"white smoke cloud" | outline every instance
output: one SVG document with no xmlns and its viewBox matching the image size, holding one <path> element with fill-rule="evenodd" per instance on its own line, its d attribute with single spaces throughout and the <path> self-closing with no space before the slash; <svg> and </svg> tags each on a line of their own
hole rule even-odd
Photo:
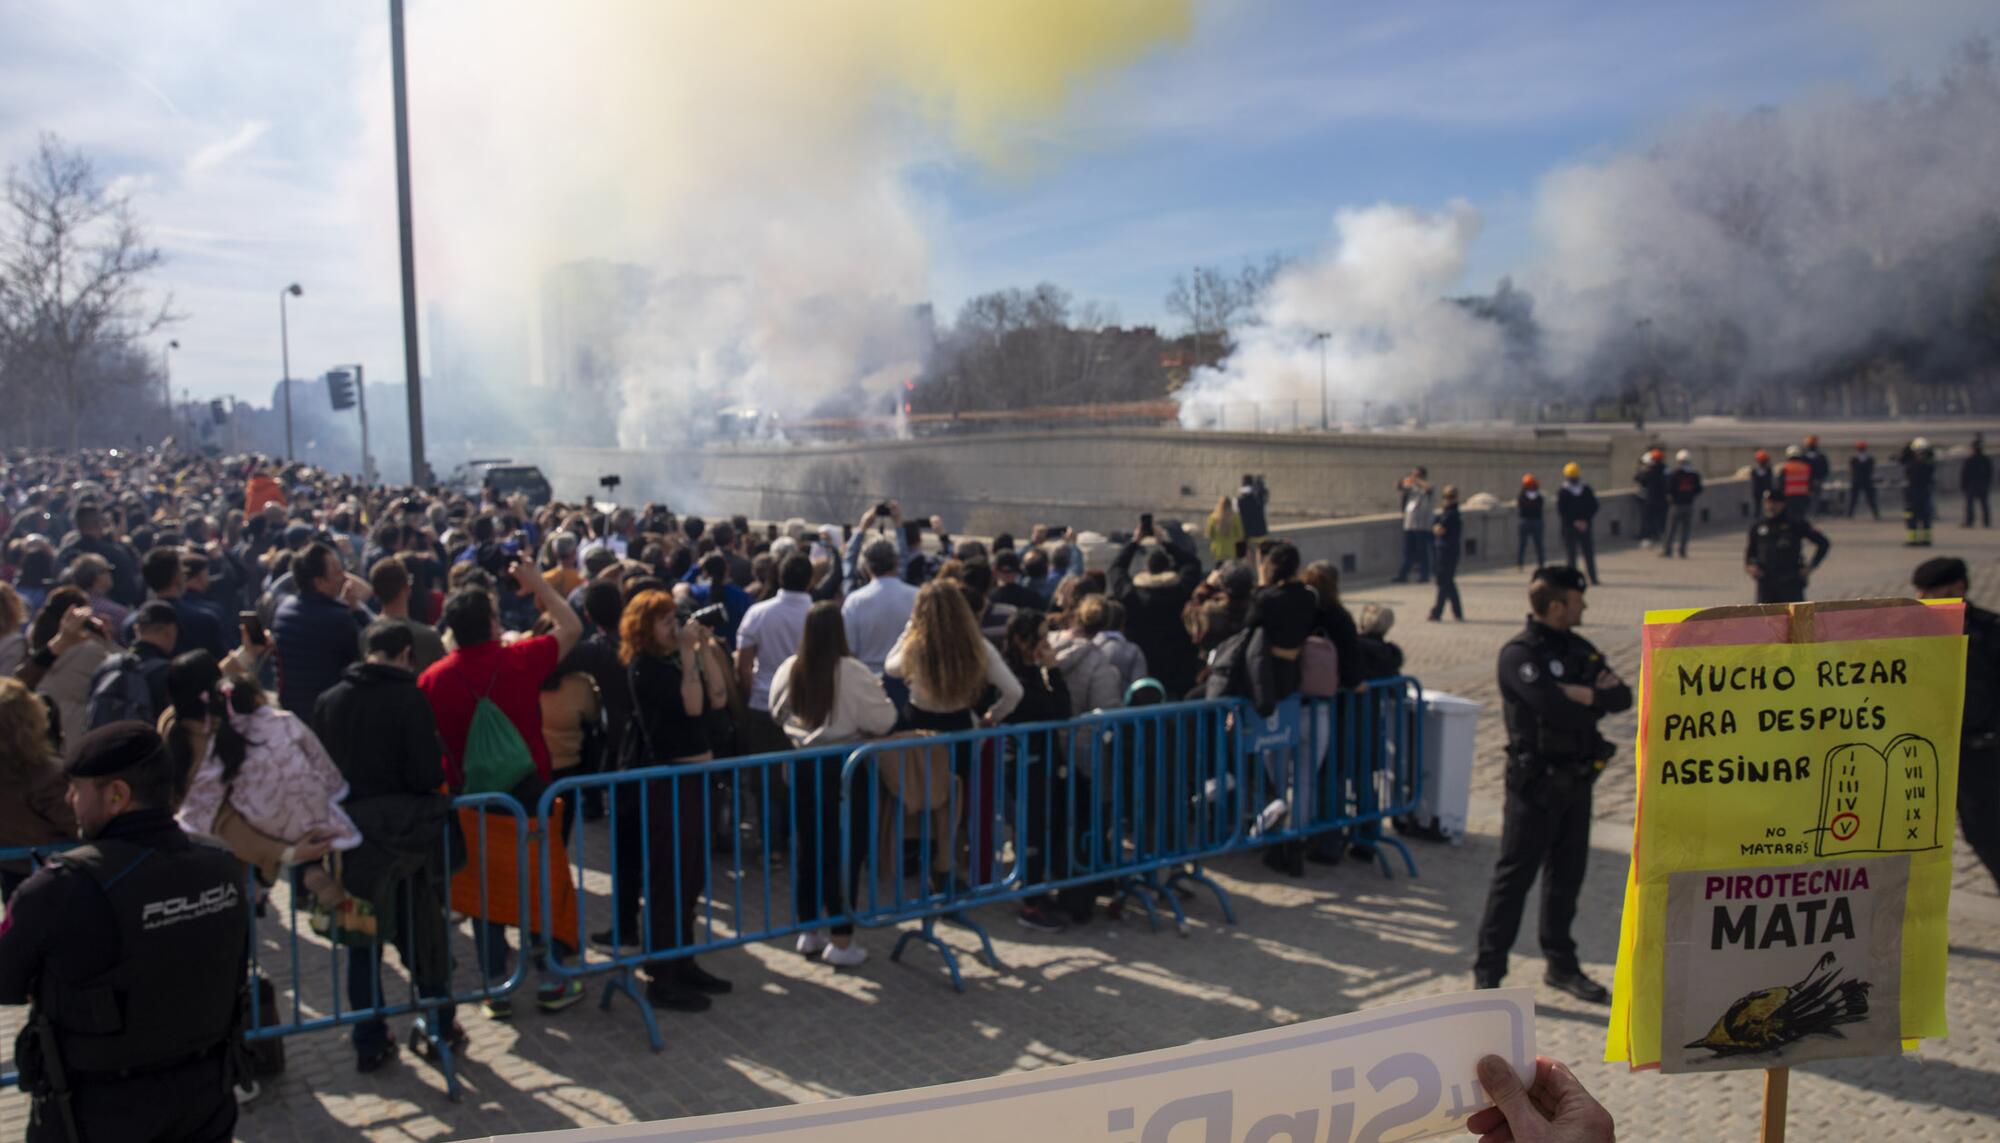
<svg viewBox="0 0 2000 1143">
<path fill-rule="evenodd" d="M 1438 385 L 1473 380 L 1498 362 L 1502 349 L 1500 331 L 1445 298 L 1464 272 L 1468 250 L 1480 227 L 1479 215 L 1468 203 L 1455 202 L 1439 213 L 1386 204 L 1337 212 L 1332 243 L 1317 255 L 1280 273 L 1262 299 L 1255 323 L 1237 332 L 1235 350 L 1219 369 L 1201 369 L 1179 395 L 1184 423 L 1199 427 L 1226 423 L 1249 427 L 1247 403 L 1257 404 L 1264 419 L 1295 403 L 1302 424 L 1318 421 L 1322 360 L 1317 334 L 1325 333 L 1325 379 L 1334 417 L 1351 419 L 1361 401 L 1383 401 Z"/>
<path fill-rule="evenodd" d="M 409 9 L 410 95 L 421 288 L 467 330 L 536 324 L 535 295 L 548 268 L 588 258 L 644 269 L 650 286 L 614 350 L 623 408 L 614 410 L 622 443 L 661 442 L 699 427 L 722 404 L 806 414 L 828 397 L 871 384 L 879 391 L 914 369 L 921 338 L 895 335 L 930 287 L 924 204 L 909 191 L 905 174 L 919 162 L 1010 160 L 1009 130 L 1058 109 L 1076 82 L 1188 30 L 1188 0 L 1028 0 L 998 6 L 907 0 L 769 0 L 754 4 L 694 4 L 623 0 L 564 6 L 533 0 L 428 0 Z M 389 156 L 388 101 L 371 98 L 364 154 Z M 386 57 L 377 64 L 376 92 L 387 91 Z"/>
<path fill-rule="evenodd" d="M 1458 291 L 1478 215 L 1462 203 L 1438 215 L 1390 205 L 1338 213 L 1334 243 L 1278 280 L 1221 370 L 1201 370 L 1181 395 L 1185 423 L 1215 424 L 1217 406 L 1236 403 L 1229 424 L 1249 427 L 1244 403 L 1278 403 L 1300 401 L 1309 421 L 1318 401 L 1317 331 L 1328 331 L 1328 385 L 1343 416 L 1355 397 L 1380 402 L 1416 397 L 1436 388 L 1505 382 L 1521 393 L 1551 381 L 1579 390 L 1614 392 L 1638 376 L 1662 375 L 1698 391 L 1728 396 L 1757 386 L 1775 392 L 1852 370 L 1885 352 L 1931 378 L 1962 381 L 1993 354 L 1977 327 L 2000 251 L 2000 130 L 2000 68 L 1985 41 L 1972 41 L 1934 83 L 1902 85 L 1886 95 L 1822 94 L 1781 107 L 1690 121 L 1605 160 L 1560 168 L 1543 179 L 1536 196 L 1538 250 L 1503 309 L 1514 328 L 1444 299 Z"/>
</svg>

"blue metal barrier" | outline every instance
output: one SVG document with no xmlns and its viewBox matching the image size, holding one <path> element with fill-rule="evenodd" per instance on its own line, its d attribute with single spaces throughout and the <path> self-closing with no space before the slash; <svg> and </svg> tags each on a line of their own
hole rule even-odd
<svg viewBox="0 0 2000 1143">
<path fill-rule="evenodd" d="M 1201 868 L 1210 858 L 1343 830 L 1373 848 L 1387 876 L 1389 847 L 1416 873 L 1408 847 L 1381 832 L 1382 821 L 1414 811 L 1421 795 L 1422 689 L 1413 679 L 1395 677 L 1331 699 L 1291 701 L 1266 720 L 1238 699 L 1098 711 L 1064 723 L 1022 725 L 834 745 L 811 750 L 565 778 L 549 785 L 532 815 L 506 794 L 460 796 L 468 872 L 459 873 L 459 906 L 488 950 L 498 879 L 511 879 L 518 912 L 504 920 L 554 946 L 573 919 L 578 951 L 567 958 L 523 947 L 509 970 L 467 955 L 449 955 L 446 980 L 421 990 L 409 962 L 407 1000 L 354 1005 L 337 944 L 302 927 L 303 891 L 286 881 L 265 898 L 283 906 L 253 920 L 248 937 L 252 981 L 273 970 L 274 1014 L 252 987 L 251 1042 L 416 1012 L 414 1032 L 444 1072 L 454 1101 L 460 1092 L 451 1044 L 438 1025 L 440 1007 L 509 998 L 522 986 L 531 963 L 557 980 L 606 973 L 601 1007 L 622 992 L 636 1003 L 656 1051 L 665 1037 L 634 972 L 642 966 L 835 925 L 920 925 L 899 935 L 891 959 L 917 941 L 937 949 L 956 989 L 965 989 L 956 954 L 935 932 L 940 922 L 962 925 L 977 937 L 983 959 L 1001 969 L 990 937 L 971 909 L 1083 890 L 1142 908 L 1156 929 L 1163 908 L 1185 935 L 1184 885 L 1209 889 L 1228 923 L 1236 919 L 1228 896 Z M 601 824 L 583 818 L 582 793 L 602 790 L 610 812 Z M 4 849 L 0 860 L 39 860 L 51 850 Z M 465 943 L 446 917 L 447 945 Z M 567 841 L 567 858 L 558 866 L 556 837 Z M 573 889 L 573 918 L 557 907 Z M 456 967 L 470 964 L 474 979 L 460 982 Z"/>
<path fill-rule="evenodd" d="M 251 1009 L 245 1039 L 252 1043 L 411 1013 L 420 1014 L 411 1039 L 423 1041 L 446 1078 L 449 1096 L 456 1101 L 462 1096 L 452 1046 L 442 1034 L 437 1011 L 444 1006 L 506 997 L 520 987 L 530 959 L 525 952 L 505 978 L 454 984 L 454 965 L 465 958 L 451 956 L 448 900 L 440 899 L 436 922 L 443 930 L 444 978 L 429 996 L 419 995 L 415 966 L 404 960 L 403 969 L 410 982 L 407 1001 L 353 1005 L 346 960 L 380 949 L 380 944 L 349 945 L 344 959 L 339 944 L 312 929 L 310 905 L 303 888 L 288 878 L 269 888 L 259 883 L 254 870 L 246 870 L 247 898 L 255 903 L 246 937 Z M 462 808 L 472 810 L 473 829 L 464 836 L 466 868 L 475 869 L 481 906 L 491 903 L 493 887 L 487 857 L 498 846 L 489 836 L 489 819 L 510 820 L 517 838 L 529 837 L 530 820 L 522 806 L 504 794 L 463 795 L 453 802 L 454 819 Z M 499 865 L 512 867 L 517 901 L 529 901 L 525 850 L 518 845 L 510 863 L 502 854 Z M 37 864 L 66 846 L 0 850 L 0 861 L 27 860 Z M 408 900 L 400 921 L 404 947 L 412 947 L 416 917 Z M 274 994 L 273 1011 L 267 1011 L 257 981 L 269 980 Z M 445 868 L 451 868 L 452 838 L 440 838 Z M 19 1075 L 11 1066 L 0 1072 L 0 1085 L 16 1084 Z M 310 969 L 324 962 L 324 976 Z"/>
<path fill-rule="evenodd" d="M 599 1004 L 605 1010 L 620 993 L 637 1004 L 654 1051 L 665 1047 L 657 1019 L 634 973 L 643 966 L 819 928 L 840 918 L 809 915 L 798 903 L 810 894 L 839 844 L 825 830 L 823 808 L 851 743 L 826 748 L 563 778 L 548 787 L 536 811 L 541 830 L 566 829 L 571 867 L 556 871 L 550 846 L 542 848 L 540 883 L 546 887 L 557 872 L 585 884 L 592 849 L 601 847 L 611 876 L 611 904 L 594 919 L 590 892 L 577 891 L 573 921 L 585 945 L 578 957 L 553 969 L 566 977 L 610 973 Z M 559 799 L 578 808 L 588 790 L 602 790 L 608 812 L 600 825 L 571 809 L 567 819 L 551 818 Z M 539 902 L 545 932 L 558 927 L 553 894 L 544 892 Z M 753 839 L 740 826 L 755 822 Z"/>
<path fill-rule="evenodd" d="M 1368 682 L 1358 691 L 1315 700 L 1296 696 L 1262 718 L 1244 703 L 1246 807 L 1252 815 L 1251 846 L 1311 840 L 1335 831 L 1349 830 L 1357 843 L 1372 849 L 1386 878 L 1392 872 L 1383 848 L 1396 849 L 1412 876 L 1418 871 L 1407 845 L 1382 831 L 1381 822 L 1415 811 L 1421 797 L 1422 687 L 1414 678 L 1397 677 Z"/>
</svg>

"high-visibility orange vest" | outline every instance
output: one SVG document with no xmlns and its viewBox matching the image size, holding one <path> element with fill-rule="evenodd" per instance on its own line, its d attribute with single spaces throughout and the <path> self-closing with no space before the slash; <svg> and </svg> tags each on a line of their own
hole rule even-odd
<svg viewBox="0 0 2000 1143">
<path fill-rule="evenodd" d="M 1802 458 L 1791 458 L 1784 462 L 1781 475 L 1781 487 L 1784 497 L 1807 496 L 1811 492 L 1811 464 Z"/>
</svg>

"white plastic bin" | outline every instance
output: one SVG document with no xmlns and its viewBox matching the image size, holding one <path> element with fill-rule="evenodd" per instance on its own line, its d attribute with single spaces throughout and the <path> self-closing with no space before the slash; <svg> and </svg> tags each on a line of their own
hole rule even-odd
<svg viewBox="0 0 2000 1143">
<path fill-rule="evenodd" d="M 1465 835 L 1470 798 L 1477 718 L 1484 706 L 1480 702 L 1444 692 L 1426 691 L 1424 697 L 1422 788 L 1416 820 L 1419 826 L 1433 826 L 1454 843 Z"/>
</svg>

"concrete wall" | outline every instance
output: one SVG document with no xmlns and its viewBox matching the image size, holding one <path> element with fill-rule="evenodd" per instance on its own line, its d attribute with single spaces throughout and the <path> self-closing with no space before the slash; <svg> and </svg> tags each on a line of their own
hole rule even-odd
<svg viewBox="0 0 2000 1143">
<path fill-rule="evenodd" d="M 1362 517 L 1277 527 L 1273 534 L 1298 546 L 1304 561 L 1327 560 L 1339 567 L 1346 578 L 1378 581 L 1393 576 L 1402 560 L 1402 528 L 1399 514 L 1379 514 Z M 1486 510 L 1462 509 L 1465 550 L 1461 559 L 1461 569 L 1472 570 L 1513 564 L 1518 533 L 1512 499 Z M 1753 507 L 1747 479 L 1709 480 L 1696 507 L 1696 535 L 1701 542 L 1742 543 L 1752 518 Z M 1634 491 L 1599 492 L 1600 510 L 1594 534 L 1600 551 L 1626 547 L 1638 536 L 1642 504 Z M 1562 562 L 1565 553 L 1552 495 L 1545 521 L 1545 541 L 1549 562 Z M 1532 548 L 1526 557 L 1531 565 L 1534 559 Z"/>
<path fill-rule="evenodd" d="M 1154 429 L 1048 431 L 788 447 L 734 446 L 655 451 L 570 448 L 496 448 L 474 453 L 541 465 L 562 499 L 596 493 L 599 476 L 617 472 L 624 482 L 611 498 L 623 503 L 664 502 L 679 511 L 851 523 L 877 499 L 897 499 L 909 516 L 942 515 L 953 534 L 1021 533 L 1034 523 L 1065 524 L 1096 531 L 1129 530 L 1142 511 L 1197 524 L 1249 472 L 1267 477 L 1274 526 L 1389 512 L 1396 507 L 1395 482 L 1414 464 L 1425 464 L 1435 485 L 1457 484 L 1466 499 L 1485 491 L 1510 504 L 1524 472 L 1534 472 L 1553 490 L 1565 461 L 1576 460 L 1602 498 L 1630 489 L 1637 457 L 1654 442 L 1690 450 L 1692 463 L 1710 479 L 1730 477 L 1746 466 L 1758 445 L 1742 426 L 1718 433 L 1716 441 L 1677 443 L 1676 433 L 1697 434 L 1704 427 L 1674 425 L 1653 436 L 1626 432 L 1584 437 L 1399 433 L 1300 435 L 1201 433 Z M 1956 457 L 1946 457 L 1939 466 L 1944 489 L 1956 488 Z M 1879 445 L 1878 477 L 1896 478 L 1885 442 Z M 1835 477 L 1844 480 L 1846 452 L 1834 450 Z M 1791 434 L 1772 427 L 1773 439 Z"/>
<path fill-rule="evenodd" d="M 1575 458 L 1601 488 L 1618 488 L 1625 478 L 1610 471 L 1616 442 L 1608 440 L 1471 439 L 1405 434 L 1287 436 L 1120 429 L 1097 432 L 1047 432 L 787 448 L 715 448 L 661 454 L 631 450 L 506 448 L 484 453 L 541 465 L 562 498 L 595 492 L 598 476 L 616 471 L 624 481 L 614 497 L 621 502 L 663 501 L 676 508 L 774 518 L 851 521 L 877 499 L 897 499 L 909 515 L 944 515 L 949 530 L 971 534 L 1022 530 L 1039 521 L 1101 531 L 1129 529 L 1142 511 L 1194 521 L 1205 517 L 1221 494 L 1235 490 L 1245 472 L 1263 474 L 1272 493 L 1272 523 L 1307 521 L 1379 511 L 1395 506 L 1395 482 L 1415 463 L 1428 463 L 1433 483 L 1511 496 L 1523 472 L 1535 471 L 1552 487 L 1564 462 Z"/>
</svg>

